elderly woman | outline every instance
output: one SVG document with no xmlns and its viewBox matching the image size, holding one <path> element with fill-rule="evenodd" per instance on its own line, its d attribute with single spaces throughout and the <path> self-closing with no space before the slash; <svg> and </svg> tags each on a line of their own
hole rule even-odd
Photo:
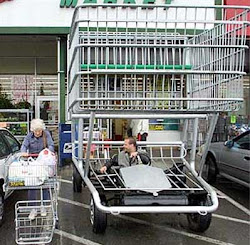
<svg viewBox="0 0 250 245">
<path fill-rule="evenodd" d="M 30 133 L 28 133 L 24 140 L 22 144 L 21 149 L 22 156 L 28 156 L 28 154 L 39 154 L 43 149 L 47 148 L 51 151 L 54 152 L 54 143 L 50 134 L 46 129 L 44 122 L 40 119 L 33 119 L 31 122 Z M 28 193 L 28 199 L 31 200 L 36 200 L 37 192 L 36 190 L 29 190 Z M 37 215 L 37 211 L 36 209 L 32 209 L 30 214 L 29 217 L 30 220 L 34 220 Z M 49 197 L 49 192 L 46 188 L 44 191 L 43 189 L 43 199 L 48 201 Z M 42 206 L 41 212 L 41 216 L 46 216 L 46 209 Z"/>
<path fill-rule="evenodd" d="M 33 119 L 31 122 L 30 132 L 25 138 L 22 144 L 21 151 L 24 155 L 28 154 L 37 153 L 37 154 L 45 148 L 47 148 L 52 151 L 54 152 L 54 144 L 52 138 L 50 134 L 46 129 L 43 120 L 39 119 Z"/>
</svg>

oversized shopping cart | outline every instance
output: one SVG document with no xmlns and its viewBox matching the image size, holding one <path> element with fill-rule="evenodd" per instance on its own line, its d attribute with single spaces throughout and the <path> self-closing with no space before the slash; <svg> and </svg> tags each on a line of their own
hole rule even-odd
<svg viewBox="0 0 250 245">
<path fill-rule="evenodd" d="M 98 5 L 85 4 L 75 7 L 69 39 L 68 104 L 68 111 L 73 124 L 72 142 L 75 153 L 73 159 L 74 164 L 91 193 L 90 215 L 94 233 L 104 232 L 107 224 L 107 214 L 134 213 L 182 213 L 187 214 L 190 229 L 201 232 L 207 230 L 211 221 L 211 213 L 218 208 L 218 199 L 215 191 L 202 177 L 206 155 L 212 136 L 219 112 L 238 110 L 243 102 L 243 69 L 246 34 L 249 23 L 249 7 L 239 6 L 196 6 L 112 4 Z M 137 166 L 131 169 L 114 169 L 101 175 L 98 170 L 112 155 L 120 151 L 122 142 L 92 141 L 93 127 L 96 118 L 100 119 L 180 119 L 183 123 L 183 133 L 180 141 L 172 142 L 168 139 L 164 142 L 140 142 L 141 146 L 151 155 L 151 166 Z M 199 121 L 205 119 L 210 122 L 203 156 L 198 166 L 195 166 L 195 156 Z M 186 155 L 187 128 L 192 125 L 192 147 L 190 157 Z M 83 141 L 83 120 L 89 120 L 89 136 L 87 141 Z M 91 144 L 99 145 L 95 159 L 90 158 Z M 101 145 L 112 144 L 112 150 L 103 153 Z M 83 156 L 83 146 L 87 142 L 87 155 Z M 143 177 L 137 177 L 139 172 Z M 138 183 L 133 180 L 138 178 Z"/>
<path fill-rule="evenodd" d="M 39 194 L 36 200 L 28 200 L 18 201 L 15 205 L 16 244 L 46 244 L 52 241 L 54 230 L 58 224 L 57 205 L 57 192 L 58 188 L 57 175 L 57 167 L 56 162 L 52 163 L 43 162 L 36 160 L 38 156 L 37 154 L 33 154 L 23 157 L 18 154 L 9 158 L 5 165 L 7 175 L 5 187 L 5 190 L 31 190 L 37 192 L 33 194 Z M 29 216 L 33 209 L 37 214 L 34 218 L 30 219 Z"/>
<path fill-rule="evenodd" d="M 73 191 L 76 192 L 81 192 L 82 190 L 82 186 L 83 182 L 82 178 L 77 169 L 77 168 L 74 167 L 73 170 Z M 102 134 L 99 128 L 94 128 L 93 131 L 92 139 L 98 141 L 102 139 Z M 83 131 L 83 140 L 85 140 L 86 141 L 89 137 L 89 128 L 87 127 L 85 127 Z M 90 158 L 93 158 L 95 153 L 96 147 L 96 145 L 95 144 L 91 144 L 90 151 Z M 86 157 L 87 148 L 87 144 L 84 144 L 83 147 L 83 153 Z M 74 158 L 77 156 L 77 152 L 75 156 L 73 150 L 73 156 Z"/>
</svg>

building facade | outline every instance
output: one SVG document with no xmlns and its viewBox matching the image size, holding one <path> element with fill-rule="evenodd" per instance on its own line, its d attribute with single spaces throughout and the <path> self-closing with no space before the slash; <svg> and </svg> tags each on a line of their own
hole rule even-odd
<svg viewBox="0 0 250 245">
<path fill-rule="evenodd" d="M 7 94 L 14 103 L 25 101 L 29 102 L 34 113 L 33 117 L 40 117 L 44 119 L 48 126 L 54 127 L 59 123 L 64 123 L 67 119 L 66 107 L 67 75 L 67 43 L 71 22 L 75 7 L 80 4 L 93 4 L 93 13 L 85 17 L 91 20 L 95 12 L 95 5 L 100 4 L 119 4 L 139 4 L 144 5 L 151 4 L 152 10 L 155 5 L 166 5 L 166 12 L 171 5 L 175 5 L 186 6 L 187 0 L 35 0 L 6 0 L 0 2 L 0 78 L 1 92 Z M 228 4 L 229 5 L 250 5 L 248 0 L 189 0 L 187 4 L 195 6 L 208 6 Z M 246 60 L 245 69 L 248 73 L 245 80 L 245 105 L 240 113 L 245 116 L 249 110 L 249 52 L 246 55 Z M 155 131 L 164 131 L 168 130 L 173 138 L 178 137 L 175 133 L 178 128 L 178 122 L 172 122 L 165 128 L 161 122 L 157 122 L 150 127 Z M 205 18 L 208 20 L 214 20 L 221 17 L 211 12 Z M 103 14 L 107 14 L 112 15 L 112 7 L 106 8 L 103 6 Z M 118 135 L 123 134 L 120 122 L 116 127 L 119 132 Z M 180 23 L 182 17 L 179 13 Z M 191 11 L 190 18 L 193 18 Z M 172 130 L 169 125 L 173 125 Z M 133 12 L 133 8 L 131 8 L 131 13 Z"/>
</svg>

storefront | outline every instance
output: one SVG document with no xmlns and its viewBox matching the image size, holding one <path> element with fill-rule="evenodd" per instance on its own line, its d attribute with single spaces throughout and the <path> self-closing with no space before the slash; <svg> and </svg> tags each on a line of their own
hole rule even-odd
<svg viewBox="0 0 250 245">
<path fill-rule="evenodd" d="M 25 102 L 32 114 L 31 117 L 39 117 L 45 120 L 47 126 L 57 141 L 57 127 L 59 122 L 65 122 L 66 71 L 67 35 L 69 31 L 70 21 L 73 13 L 73 9 L 64 9 L 60 7 L 60 1 L 50 1 L 38 0 L 40 1 L 24 0 L 19 1 L 13 0 L 11 1 L 1 1 L 0 6 L 0 75 L 1 93 L 6 94 L 14 105 Z"/>
<path fill-rule="evenodd" d="M 14 103 L 25 101 L 30 102 L 30 110 L 33 111 L 33 116 L 43 118 L 48 126 L 52 129 L 60 123 L 64 123 L 67 119 L 66 107 L 67 75 L 67 36 L 69 32 L 72 17 L 75 7 L 79 4 L 98 4 L 146 4 L 152 4 L 152 9 L 155 4 L 166 4 L 166 11 L 171 4 L 178 5 L 187 5 L 186 0 L 77 0 L 6 0 L 0 2 L 0 76 L 1 92 L 7 94 Z M 166 137 L 176 140 L 180 137 L 179 130 L 180 121 L 166 121 L 158 120 L 149 122 L 152 140 L 160 134 L 164 140 Z M 113 133 L 109 136 L 114 138 L 114 134 L 121 138 L 126 134 L 125 123 L 118 121 L 109 126 Z M 208 5 L 221 4 L 222 0 L 190 0 L 188 4 L 193 5 Z M 105 13 L 112 13 L 112 8 L 103 8 Z M 216 18 L 214 16 L 208 18 Z"/>
</svg>

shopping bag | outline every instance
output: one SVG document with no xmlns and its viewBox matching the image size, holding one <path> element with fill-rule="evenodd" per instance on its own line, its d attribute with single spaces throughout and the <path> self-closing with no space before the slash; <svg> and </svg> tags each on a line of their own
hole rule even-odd
<svg viewBox="0 0 250 245">
<path fill-rule="evenodd" d="M 9 186 L 13 187 L 26 186 L 38 186 L 44 183 L 45 179 L 49 178 L 48 177 L 47 169 L 46 169 L 38 162 L 31 157 L 30 157 L 25 160 L 19 158 L 12 162 L 9 167 L 9 177 L 8 175 Z"/>
<path fill-rule="evenodd" d="M 57 162 L 55 153 L 46 148 L 40 152 L 36 160 L 38 162 L 42 165 L 47 167 L 48 172 L 48 176 L 51 177 L 55 176 L 56 172 L 56 162 Z"/>
</svg>

